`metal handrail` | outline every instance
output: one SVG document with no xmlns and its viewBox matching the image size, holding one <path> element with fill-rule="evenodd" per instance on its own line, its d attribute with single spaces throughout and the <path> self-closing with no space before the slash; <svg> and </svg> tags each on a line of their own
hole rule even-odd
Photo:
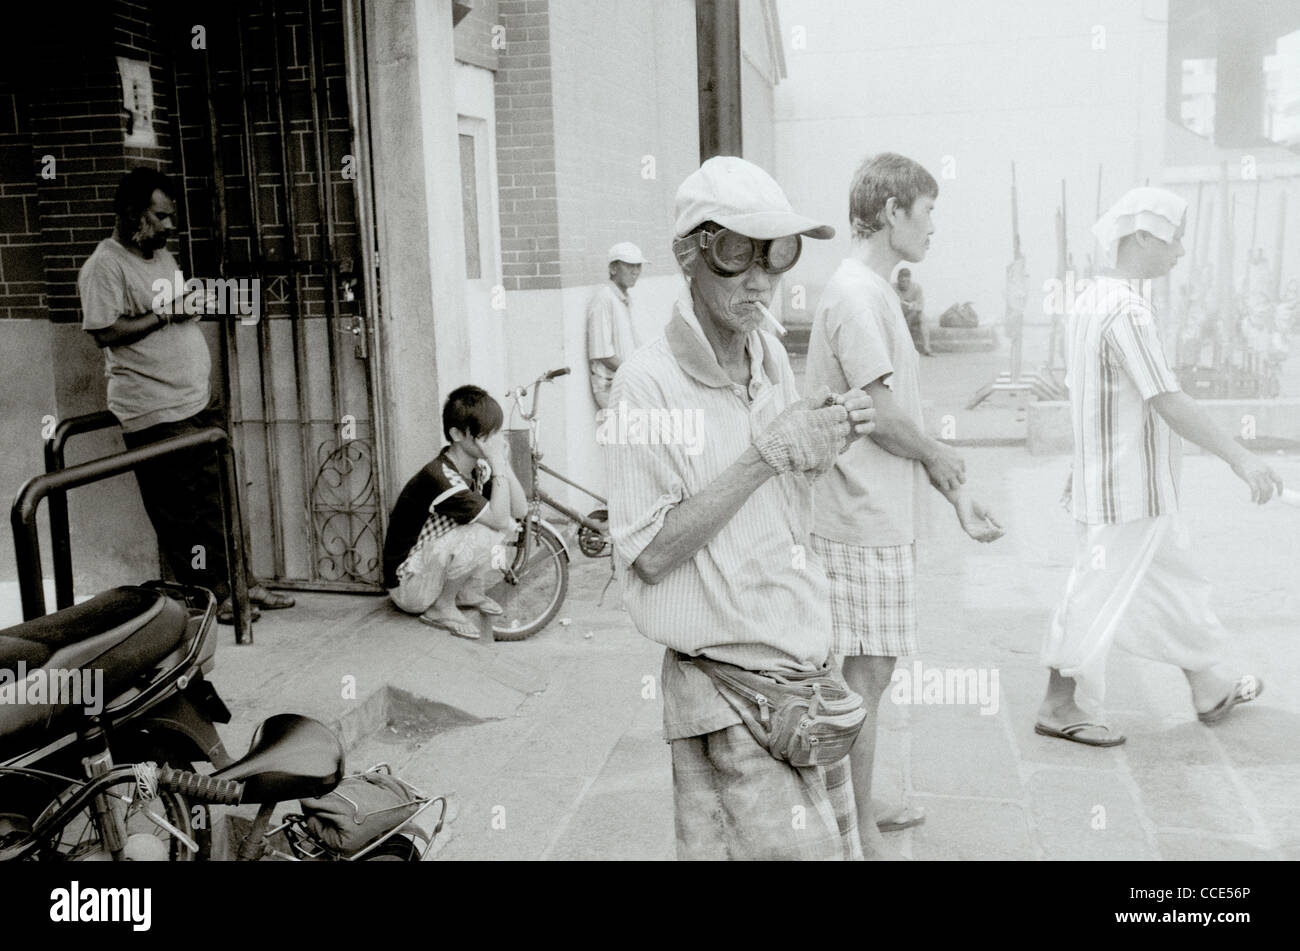
<svg viewBox="0 0 1300 951">
<path fill-rule="evenodd" d="M 32 620 L 46 613 L 39 540 L 36 521 L 41 501 L 48 496 L 64 494 L 68 489 L 99 481 L 133 470 L 143 463 L 171 454 L 210 446 L 220 456 L 219 481 L 237 644 L 252 644 L 252 637 L 242 533 L 233 518 L 235 511 L 233 457 L 229 437 L 223 429 L 211 427 L 197 432 L 171 438 L 34 477 L 20 488 L 11 509 L 17 571 L 24 621 Z M 75 427 L 70 426 L 64 440 Z M 61 452 L 62 442 L 55 449 Z"/>
<path fill-rule="evenodd" d="M 74 605 L 74 590 L 69 519 L 66 492 L 54 490 L 49 493 L 49 516 L 56 597 L 56 608 L 61 610 Z M 70 417 L 59 422 L 44 448 L 46 474 L 62 470 L 66 467 L 64 448 L 70 436 L 117 427 L 120 423 L 112 411 L 103 411 Z"/>
</svg>

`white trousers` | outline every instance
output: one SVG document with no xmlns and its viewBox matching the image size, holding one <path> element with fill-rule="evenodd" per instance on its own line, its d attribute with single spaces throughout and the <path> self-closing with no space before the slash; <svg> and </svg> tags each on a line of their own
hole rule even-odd
<svg viewBox="0 0 1300 951">
<path fill-rule="evenodd" d="M 1139 656 L 1172 664 L 1188 671 L 1203 671 L 1217 664 L 1229 636 L 1210 606 L 1210 585 L 1191 562 L 1189 536 L 1179 516 L 1170 514 L 1117 524 L 1095 525 L 1076 523 L 1077 553 L 1063 599 L 1054 613 L 1041 655 L 1043 664 L 1076 681 L 1075 701 L 1085 709 L 1099 708 L 1105 697 L 1105 666 L 1112 644 Z"/>
</svg>

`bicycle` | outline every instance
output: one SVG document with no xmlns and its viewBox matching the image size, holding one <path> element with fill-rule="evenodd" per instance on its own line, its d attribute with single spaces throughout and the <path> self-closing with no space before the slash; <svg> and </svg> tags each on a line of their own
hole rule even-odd
<svg viewBox="0 0 1300 951">
<path fill-rule="evenodd" d="M 568 590 L 569 552 L 561 533 L 542 518 L 541 510 L 543 505 L 576 523 L 579 550 L 588 558 L 608 557 L 612 554 L 606 499 L 544 464 L 538 445 L 538 402 L 541 385 L 571 372 L 568 366 L 544 373 L 527 386 L 517 386 L 505 394 L 512 402 L 511 420 L 516 412 L 527 422 L 527 429 L 507 431 L 526 435 L 526 445 L 518 437 L 511 443 L 512 454 L 527 452 L 525 491 L 529 510 L 514 541 L 493 553 L 493 567 L 502 572 L 502 580 L 488 590 L 488 595 L 502 605 L 503 614 L 492 619 L 495 639 L 512 642 L 525 639 L 544 629 L 560 610 Z M 539 477 L 543 472 L 596 500 L 602 507 L 585 515 L 553 498 L 539 487 Z M 531 410 L 524 413 L 523 400 L 532 389 Z"/>
</svg>

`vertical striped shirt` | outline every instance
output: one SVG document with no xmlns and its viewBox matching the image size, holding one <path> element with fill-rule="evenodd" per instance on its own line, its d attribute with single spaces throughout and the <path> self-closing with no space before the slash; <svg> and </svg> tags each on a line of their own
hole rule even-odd
<svg viewBox="0 0 1300 951">
<path fill-rule="evenodd" d="M 830 655 L 831 635 L 827 582 L 819 559 L 810 548 L 812 485 L 802 474 L 783 474 L 767 480 L 701 549 L 654 585 L 645 584 L 633 571 L 623 570 L 625 600 L 634 623 L 644 636 L 683 653 L 706 656 L 753 670 L 807 671 L 820 668 Z M 610 490 L 610 526 L 617 560 L 625 570 L 657 535 L 672 508 L 706 488 L 743 453 L 780 412 L 799 398 L 788 358 L 776 339 L 758 330 L 748 340 L 751 380 L 748 388 L 735 384 L 724 372 L 699 328 L 688 294 L 678 301 L 665 335 L 638 351 L 616 374 L 610 410 L 611 414 L 690 413 L 697 424 L 695 441 L 646 438 L 612 438 L 606 440 Z"/>
<path fill-rule="evenodd" d="M 1177 512 L 1182 442 L 1148 402 L 1152 397 L 1180 389 L 1163 351 L 1152 307 L 1130 281 L 1102 276 L 1089 283 L 1078 296 L 1069 318 L 1067 334 L 1067 372 L 1074 442 L 1072 513 L 1076 520 L 1090 524 L 1118 523 Z"/>
</svg>

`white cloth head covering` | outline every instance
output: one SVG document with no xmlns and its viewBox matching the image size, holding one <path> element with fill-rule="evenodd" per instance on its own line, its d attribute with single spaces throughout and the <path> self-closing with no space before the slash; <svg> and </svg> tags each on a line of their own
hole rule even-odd
<svg viewBox="0 0 1300 951">
<path fill-rule="evenodd" d="M 1092 230 L 1101 245 L 1101 266 L 1116 267 L 1118 249 L 1121 239 L 1140 230 L 1145 231 L 1166 242 L 1171 240 L 1185 216 L 1188 202 L 1174 193 L 1156 187 L 1139 187 L 1131 190 L 1124 195 L 1097 221 Z"/>
</svg>

